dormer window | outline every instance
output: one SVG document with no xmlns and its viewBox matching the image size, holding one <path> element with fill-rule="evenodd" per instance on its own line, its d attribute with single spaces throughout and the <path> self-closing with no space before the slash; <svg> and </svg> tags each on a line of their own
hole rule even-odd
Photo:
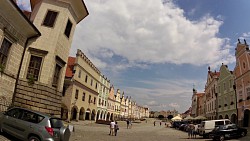
<svg viewBox="0 0 250 141">
<path fill-rule="evenodd" d="M 245 67 L 245 62 L 243 62 L 243 67 L 245 70 L 246 65 Z"/>
<path fill-rule="evenodd" d="M 52 11 L 50 9 L 47 13 L 42 25 L 50 27 L 53 27 L 57 16 L 58 14 L 58 12 Z"/>
</svg>

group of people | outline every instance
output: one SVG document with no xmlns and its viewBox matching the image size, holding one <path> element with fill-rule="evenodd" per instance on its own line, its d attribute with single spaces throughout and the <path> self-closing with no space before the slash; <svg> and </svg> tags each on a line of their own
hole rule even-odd
<svg viewBox="0 0 250 141">
<path fill-rule="evenodd" d="M 110 123 L 110 131 L 109 135 L 115 136 L 113 135 L 117 136 L 117 132 L 119 129 L 118 123 L 112 120 Z"/>
<path fill-rule="evenodd" d="M 156 121 L 154 121 L 154 127 L 156 125 Z M 162 123 L 162 122 L 160 121 L 159 123 L 161 127 Z M 167 123 L 165 121 L 165 126 L 167 126 Z"/>
<path fill-rule="evenodd" d="M 198 133 L 198 124 L 196 124 L 190 123 L 188 126 L 188 139 L 196 138 L 196 136 Z"/>
</svg>

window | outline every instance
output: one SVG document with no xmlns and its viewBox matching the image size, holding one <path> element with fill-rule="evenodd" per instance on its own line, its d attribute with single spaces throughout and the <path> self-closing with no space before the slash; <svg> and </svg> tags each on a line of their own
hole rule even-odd
<svg viewBox="0 0 250 141">
<path fill-rule="evenodd" d="M 250 87 L 249 87 L 247 88 L 246 89 L 247 93 L 247 97 L 249 97 L 250 95 Z"/>
<path fill-rule="evenodd" d="M 97 82 L 95 88 L 96 90 L 97 88 Z"/>
<path fill-rule="evenodd" d="M 94 105 L 96 102 L 96 97 L 94 97 Z"/>
<path fill-rule="evenodd" d="M 81 78 L 81 70 L 79 70 L 78 77 L 79 78 Z"/>
<path fill-rule="evenodd" d="M 82 101 L 85 101 L 85 93 L 83 93 L 82 97 Z"/>
<path fill-rule="evenodd" d="M 91 79 L 91 87 L 93 84 L 93 79 Z"/>
<path fill-rule="evenodd" d="M 50 123 L 52 128 L 56 128 L 59 129 L 64 126 L 63 121 L 61 119 L 57 118 L 50 118 Z"/>
<path fill-rule="evenodd" d="M 9 51 L 10 47 L 11 47 L 12 43 L 8 41 L 8 40 L 4 38 L 4 39 L 1 46 L 0 51 L 0 64 L 4 66 L 6 65 L 4 64 L 6 64 Z"/>
<path fill-rule="evenodd" d="M 53 11 L 51 11 L 49 10 L 46 15 L 45 20 L 44 18 L 43 24 L 44 26 L 53 27 L 57 16 L 59 14 L 57 12 Z"/>
<path fill-rule="evenodd" d="M 245 67 L 245 62 L 243 62 L 243 67 L 245 70 L 246 65 Z"/>
<path fill-rule="evenodd" d="M 99 105 L 101 105 L 101 99 L 99 97 Z"/>
<path fill-rule="evenodd" d="M 239 91 L 239 100 L 243 100 L 243 95 L 242 91 L 243 90 Z"/>
<path fill-rule="evenodd" d="M 67 87 L 63 86 L 62 96 L 65 96 L 66 92 L 66 88 Z"/>
<path fill-rule="evenodd" d="M 58 85 L 59 77 L 60 79 L 60 75 L 61 65 L 60 67 L 57 63 L 56 65 L 54 74 L 53 83 L 53 84 L 51 85 L 56 86 Z"/>
<path fill-rule="evenodd" d="M 78 95 L 79 91 L 77 88 L 75 94 L 75 99 L 78 99 Z"/>
<path fill-rule="evenodd" d="M 22 120 L 29 122 L 36 123 L 42 122 L 41 121 L 45 118 L 41 116 L 32 112 L 24 110 L 22 118 Z"/>
<path fill-rule="evenodd" d="M 33 80 L 38 80 L 40 70 L 42 59 L 42 57 L 35 56 L 31 55 L 30 61 L 28 69 L 27 78 L 29 78 L 33 77 L 35 79 Z"/>
<path fill-rule="evenodd" d="M 72 26 L 72 24 L 70 20 L 68 20 L 65 30 L 64 34 L 69 38 L 71 32 Z"/>
<path fill-rule="evenodd" d="M 88 77 L 86 74 L 85 81 L 87 84 Z"/>
<path fill-rule="evenodd" d="M 91 103 L 91 95 L 89 95 L 89 101 L 87 102 Z"/>
<path fill-rule="evenodd" d="M 11 117 L 20 119 L 22 115 L 22 110 L 17 108 L 10 110 L 6 112 L 7 115 Z"/>
</svg>

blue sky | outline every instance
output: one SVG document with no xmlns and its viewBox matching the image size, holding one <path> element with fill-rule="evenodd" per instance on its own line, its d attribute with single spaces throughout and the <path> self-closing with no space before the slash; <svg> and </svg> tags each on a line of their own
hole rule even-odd
<svg viewBox="0 0 250 141">
<path fill-rule="evenodd" d="M 235 60 L 234 51 L 238 38 L 250 41 L 250 20 L 247 13 L 250 13 L 250 0 L 244 0 L 239 1 L 231 0 L 135 0 L 84 0 L 89 12 L 89 16 L 78 25 L 75 33 L 71 55 L 75 54 L 77 48 L 81 49 L 94 63 L 101 71 L 106 76 L 111 80 L 111 84 L 125 92 L 125 95 L 131 96 L 138 104 L 149 107 L 152 110 L 171 110 L 175 109 L 182 113 L 191 106 L 192 89 L 194 85 L 198 92 L 203 92 L 207 77 L 208 65 L 213 70 L 219 70 L 221 63 L 227 64 L 230 70 L 234 70 Z"/>
<path fill-rule="evenodd" d="M 171 110 L 175 109 L 182 113 L 191 106 L 192 89 L 194 85 L 198 92 L 203 92 L 206 82 L 208 65 L 213 70 L 219 70 L 221 63 L 227 64 L 230 70 L 234 69 L 235 62 L 234 51 L 238 38 L 245 39 L 250 42 L 250 19 L 247 13 L 250 13 L 250 0 L 242 0 L 238 1 L 234 0 L 135 0 L 84 0 L 90 14 L 77 25 L 71 50 L 70 55 L 75 56 L 76 50 L 80 48 L 111 82 L 115 89 L 119 89 L 124 92 L 126 96 L 130 96 L 140 105 L 149 107 L 152 110 Z M 28 0 L 21 0 L 23 4 Z"/>
</svg>

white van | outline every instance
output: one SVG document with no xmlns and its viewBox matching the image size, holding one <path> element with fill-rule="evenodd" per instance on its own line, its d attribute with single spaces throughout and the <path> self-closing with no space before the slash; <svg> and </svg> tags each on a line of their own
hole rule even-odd
<svg viewBox="0 0 250 141">
<path fill-rule="evenodd" d="M 204 136 L 202 137 L 205 138 L 209 137 L 210 132 L 216 127 L 214 126 L 223 125 L 231 124 L 231 121 L 228 119 L 220 119 L 218 120 L 212 120 L 202 121 L 200 126 L 199 133 L 200 136 Z"/>
</svg>

